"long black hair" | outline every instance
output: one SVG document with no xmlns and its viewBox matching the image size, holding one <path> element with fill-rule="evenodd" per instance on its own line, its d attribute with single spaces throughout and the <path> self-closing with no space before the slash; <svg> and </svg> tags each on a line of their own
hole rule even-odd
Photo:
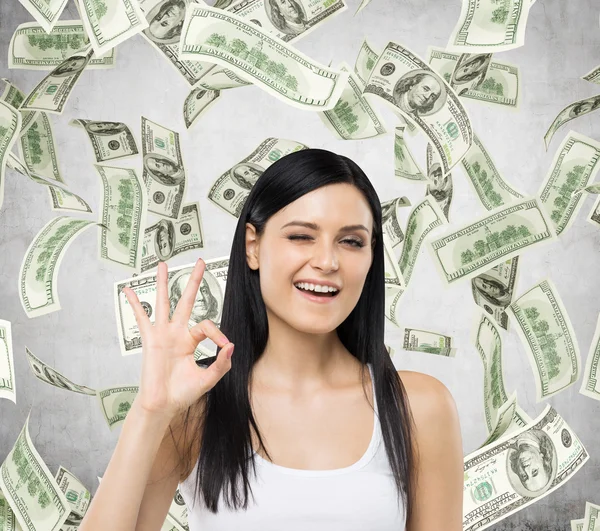
<svg viewBox="0 0 600 531">
<path fill-rule="evenodd" d="M 246 223 L 251 223 L 261 235 L 270 217 L 295 200 L 322 186 L 339 183 L 350 183 L 360 190 L 368 202 L 373 216 L 373 259 L 359 300 L 349 315 L 337 328 L 338 336 L 345 348 L 361 362 L 361 372 L 364 391 L 366 364 L 371 362 L 383 440 L 399 494 L 398 500 L 403 499 L 408 522 L 413 504 L 415 449 L 413 438 L 414 426 L 405 389 L 384 344 L 384 313 L 385 295 L 381 205 L 376 192 L 368 178 L 358 165 L 347 157 L 322 149 L 305 149 L 288 154 L 272 164 L 255 183 L 242 209 L 232 242 L 220 329 L 236 347 L 231 368 L 207 394 L 201 430 L 201 446 L 198 460 L 194 501 L 198 490 L 202 490 L 205 506 L 212 512 L 217 514 L 220 492 L 226 491 L 224 498 L 228 508 L 248 507 L 248 461 L 252 463 L 255 475 L 250 423 L 257 435 L 260 445 L 270 459 L 252 413 L 248 390 L 248 382 L 254 365 L 265 349 L 269 333 L 266 308 L 261 294 L 259 272 L 248 267 L 246 251 Z M 243 480 L 244 499 L 242 504 L 238 487 L 240 476 Z"/>
</svg>

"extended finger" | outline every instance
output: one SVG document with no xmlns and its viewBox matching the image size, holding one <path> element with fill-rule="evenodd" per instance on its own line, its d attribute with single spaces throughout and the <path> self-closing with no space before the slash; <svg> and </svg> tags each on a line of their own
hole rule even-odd
<svg viewBox="0 0 600 531">
<path fill-rule="evenodd" d="M 167 291 L 167 286 L 168 268 L 166 262 L 159 262 L 157 272 L 157 285 L 156 308 L 156 312 L 155 323 L 164 323 L 168 321 L 170 306 Z"/>
<path fill-rule="evenodd" d="M 183 293 L 179 300 L 171 320 L 185 326 L 188 323 L 191 313 L 203 275 L 205 268 L 205 263 L 200 257 L 195 265 L 189 278 Z"/>
<path fill-rule="evenodd" d="M 203 341 L 204 339 L 209 338 L 219 347 L 224 347 L 229 341 L 227 337 L 221 332 L 214 322 L 208 319 L 206 319 L 190 328 L 189 331 L 193 338 L 199 342 Z"/>
<path fill-rule="evenodd" d="M 123 291 L 133 311 L 140 333 L 144 333 L 151 325 L 151 323 L 138 298 L 135 292 L 129 287 L 124 287 Z"/>
<path fill-rule="evenodd" d="M 214 362 L 207 368 L 198 368 L 198 371 L 195 373 L 198 381 L 198 387 L 205 387 L 204 393 L 216 385 L 221 378 L 230 370 L 232 365 L 231 356 L 228 357 L 229 354 L 233 354 L 234 347 L 234 343 L 227 343 L 225 347 L 222 348 Z"/>
</svg>

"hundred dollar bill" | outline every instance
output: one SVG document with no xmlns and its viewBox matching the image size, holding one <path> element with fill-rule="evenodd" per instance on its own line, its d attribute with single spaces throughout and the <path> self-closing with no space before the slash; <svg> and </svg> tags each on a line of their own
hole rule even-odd
<svg viewBox="0 0 600 531">
<path fill-rule="evenodd" d="M 600 506 L 589 502 L 586 502 L 584 517 L 583 522 L 583 531 L 596 531 L 600 530 Z"/>
<path fill-rule="evenodd" d="M 397 43 L 389 42 L 380 56 L 368 79 L 364 94 L 366 98 L 378 96 L 390 106 L 415 123 L 427 136 L 441 157 L 443 173 L 447 173 L 459 162 L 471 145 L 473 135 L 470 120 L 462 103 L 448 84 L 413 52 Z"/>
<path fill-rule="evenodd" d="M 165 521 L 171 523 L 176 531 L 189 531 L 188 520 L 188 510 L 179 488 L 177 486 L 173 500 L 170 507 Z"/>
<path fill-rule="evenodd" d="M 209 90 L 201 88 L 194 88 L 186 98 L 184 102 L 183 112 L 185 125 L 188 130 L 202 114 L 212 107 L 214 102 L 218 100 L 220 94 L 220 90 Z"/>
<path fill-rule="evenodd" d="M 148 211 L 163 217 L 174 219 L 179 218 L 187 184 L 187 178 L 183 162 L 178 133 L 149 120 L 142 116 L 141 127 L 142 132 L 143 176 L 146 187 L 149 204 Z"/>
<path fill-rule="evenodd" d="M 115 312 L 120 346 L 122 355 L 138 354 L 142 352 L 142 342 L 135 316 L 123 291 L 123 287 L 130 287 L 136 294 L 149 317 L 150 321 L 154 323 L 156 300 L 156 272 L 154 271 L 114 283 Z M 229 256 L 205 260 L 206 265 L 202 281 L 199 288 L 189 321 L 189 327 L 205 319 L 210 319 L 218 326 L 220 325 L 229 263 Z M 168 272 L 168 289 L 171 316 L 174 311 L 193 270 L 194 263 L 170 268 Z M 196 351 L 202 353 L 201 348 Z"/>
<path fill-rule="evenodd" d="M 488 104 L 500 105 L 506 108 L 516 110 L 519 106 L 521 92 L 520 87 L 520 77 L 518 67 L 510 64 L 491 61 L 483 79 L 477 86 L 461 91 L 459 96 Z M 453 53 L 443 49 L 430 46 L 427 55 L 429 65 L 450 84 L 452 76 L 461 55 L 457 53 Z"/>
<path fill-rule="evenodd" d="M 179 45 L 186 7 L 191 4 L 192 0 L 139 0 L 141 9 L 145 14 L 149 26 L 142 33 L 143 37 L 164 56 L 168 59 L 170 63 L 184 78 L 193 87 L 209 71 L 216 66 L 211 62 L 179 60 Z"/>
<path fill-rule="evenodd" d="M 53 70 L 71 55 L 90 42 L 80 20 L 60 20 L 53 28 L 49 34 L 36 23 L 28 22 L 19 25 L 13 34 L 9 45 L 8 58 L 8 67 L 12 69 Z M 105 54 L 92 57 L 85 69 L 105 69 L 114 67 L 116 63 L 116 47 Z"/>
<path fill-rule="evenodd" d="M 464 464 L 463 531 L 485 530 L 503 519 L 532 504 L 564 485 L 589 459 L 589 455 L 578 437 L 553 407 L 547 405 L 543 412 L 529 424 L 466 456 Z"/>
<path fill-rule="evenodd" d="M 571 520 L 570 523 L 571 527 L 571 531 L 584 531 L 584 526 L 583 528 L 584 523 L 584 519 L 578 519 L 574 520 Z"/>
<path fill-rule="evenodd" d="M 445 357 L 455 357 L 456 352 L 456 348 L 452 346 L 453 342 L 452 337 L 434 332 L 409 328 L 405 328 L 404 332 L 403 349 L 411 351 L 416 351 L 439 355 Z"/>
<path fill-rule="evenodd" d="M 524 45 L 526 25 L 532 3 L 528 0 L 514 0 L 510 2 L 491 0 L 462 0 L 462 7 L 460 16 L 446 47 L 449 51 L 474 53 L 479 52 L 498 52 L 510 50 Z"/>
<path fill-rule="evenodd" d="M 6 162 L 9 156 L 11 150 L 17 139 L 21 129 L 22 119 L 20 112 L 12 106 L 3 101 L 0 101 L 0 209 L 2 205 L 4 196 L 4 186 Z"/>
<path fill-rule="evenodd" d="M 589 81 L 593 83 L 600 84 L 600 66 L 593 69 L 585 75 L 581 77 L 583 78 L 581 79 Z"/>
<path fill-rule="evenodd" d="M 8 502 L 2 492 L 0 490 L 0 522 L 2 531 L 21 531 L 22 528 L 19 525 L 16 519 L 16 517 Z"/>
<path fill-rule="evenodd" d="M 459 96 L 465 92 L 476 88 L 482 83 L 486 76 L 491 62 L 492 53 L 462 53 L 459 57 L 456 63 L 450 79 L 450 86 L 456 91 Z"/>
<path fill-rule="evenodd" d="M 406 288 L 394 285 L 387 284 L 385 286 L 385 316 L 394 324 L 399 327 L 401 326 L 398 317 L 399 303 Z"/>
<path fill-rule="evenodd" d="M 600 400 L 600 375 L 599 371 L 600 353 L 600 316 L 599 314 L 597 321 L 595 330 L 591 345 L 587 356 L 582 382 L 580 389 L 580 393 L 593 399 Z"/>
<path fill-rule="evenodd" d="M 404 241 L 404 234 L 401 228 L 399 220 L 399 209 L 407 206 L 411 206 L 411 204 L 407 197 L 402 196 L 381 203 L 383 232 L 387 235 L 391 243 L 392 247 L 395 247 L 403 241 Z"/>
<path fill-rule="evenodd" d="M 404 133 L 406 126 L 402 125 L 395 128 L 394 154 L 395 166 L 395 176 L 416 181 L 427 181 L 427 177 L 425 176 L 415 160 L 404 139 Z"/>
<path fill-rule="evenodd" d="M 90 59 L 93 53 L 93 49 L 88 45 L 86 47 L 75 53 L 65 60 L 45 77 L 38 84 L 29 94 L 22 103 L 20 109 L 23 110 L 40 110 L 48 113 L 61 114 L 62 113 L 73 88 Z"/>
<path fill-rule="evenodd" d="M 101 179 L 102 191 L 102 204 L 99 221 L 102 226 L 99 231 L 98 236 L 99 258 L 132 269 L 136 272 L 140 272 L 142 259 L 143 232 L 146 226 L 148 203 L 148 198 L 145 186 L 140 180 L 133 169 L 104 166 L 94 164 Z"/>
<path fill-rule="evenodd" d="M 25 346 L 27 360 L 34 375 L 39 379 L 44 382 L 59 388 L 86 395 L 93 396 L 96 394 L 96 390 L 83 385 L 77 384 L 73 382 L 55 369 L 42 361 L 38 358 Z"/>
<path fill-rule="evenodd" d="M 236 88 L 243 86 L 248 86 L 252 85 L 252 82 L 245 79 L 241 76 L 230 70 L 220 65 L 214 65 L 214 67 L 204 73 L 198 82 L 193 86 L 196 88 L 202 88 L 206 90 L 218 91 L 227 89 Z"/>
<path fill-rule="evenodd" d="M 495 322 L 499 326 L 508 331 L 508 317 L 505 310 L 507 306 L 511 303 L 516 284 L 519 258 L 517 255 L 505 261 L 501 262 L 488 270 L 472 278 L 471 283 L 472 292 L 475 303 L 483 309 Z"/>
<path fill-rule="evenodd" d="M 0 319 L 0 398 L 5 398 L 10 400 L 16 404 L 16 384 L 14 368 L 14 362 L 11 324 L 9 321 Z"/>
<path fill-rule="evenodd" d="M 397 263 L 396 257 L 394 253 L 392 243 L 388 235 L 384 231 L 383 235 L 384 257 L 384 277 L 386 285 L 394 285 L 405 289 L 406 284 Z"/>
<path fill-rule="evenodd" d="M 0 96 L 0 100 L 7 103 L 18 110 L 25 96 L 24 93 L 13 84 L 7 78 L 1 78 L 5 83 L 5 87 L 4 92 Z M 22 119 L 20 131 L 20 135 L 24 134 L 33 123 L 38 113 L 34 111 L 19 111 Z"/>
<path fill-rule="evenodd" d="M 65 216 L 59 216 L 51 219 L 38 233 L 30 244 L 21 263 L 19 274 L 19 294 L 22 306 L 28 317 L 31 318 L 47 314 L 61 309 L 58 294 L 57 283 L 59 267 L 65 252 L 76 236 L 95 223 L 93 221 Z"/>
<path fill-rule="evenodd" d="M 305 145 L 291 140 L 273 138 L 267 138 L 250 154 L 220 176 L 212 185 L 208 193 L 208 199 L 223 210 L 237 218 L 239 217 L 250 191 L 260 176 L 273 162 L 290 153 L 309 148 Z"/>
<path fill-rule="evenodd" d="M 180 217 L 175 221 L 164 219 L 145 229 L 142 252 L 142 258 L 141 273 L 158 266 L 159 261 L 167 261 L 172 257 L 187 251 L 199 249 L 204 247 L 204 238 L 198 202 L 183 205 Z"/>
<path fill-rule="evenodd" d="M 329 130 L 338 135 L 341 139 L 350 140 L 376 137 L 387 133 L 384 123 L 378 112 L 366 101 L 362 94 L 365 85 L 354 74 L 346 63 L 342 63 L 337 67 L 340 71 L 348 73 L 348 81 L 338 101 L 333 109 L 318 113 L 322 120 Z"/>
<path fill-rule="evenodd" d="M 63 466 L 59 466 L 55 479 L 61 490 L 65 495 L 70 506 L 71 512 L 63 524 L 62 531 L 75 531 L 80 524 L 88 509 L 91 499 L 91 495 L 79 479 Z"/>
<path fill-rule="evenodd" d="M 473 140 L 473 144 L 464 157 L 461 162 L 469 181 L 476 193 L 482 205 L 488 210 L 492 210 L 501 206 L 514 203 L 516 201 L 524 198 L 523 194 L 515 189 L 504 180 L 497 169 L 491 157 L 478 137 L 474 135 Z"/>
<path fill-rule="evenodd" d="M 0 467 L 0 488 L 16 517 L 18 523 L 24 530 L 47 531 L 59 531 L 69 514 L 70 508 L 67 498 L 60 489 L 52 474 L 33 445 L 29 433 L 29 412 L 24 426 L 13 447 Z"/>
<path fill-rule="evenodd" d="M 20 2 L 47 33 L 50 33 L 53 27 L 58 20 L 68 0 L 19 0 Z"/>
<path fill-rule="evenodd" d="M 538 244 L 555 241 L 557 238 L 551 221 L 547 216 L 538 197 L 532 197 L 517 203 L 496 209 L 487 215 L 429 242 L 429 247 L 434 256 L 434 262 L 447 285 L 462 279 L 469 279 L 496 265 L 522 253 L 526 249 Z"/>
<path fill-rule="evenodd" d="M 598 198 L 594 204 L 594 205 L 587 217 L 585 220 L 594 225 L 600 225 L 600 197 L 598 197 Z"/>
<path fill-rule="evenodd" d="M 84 119 L 73 119 L 68 124 L 82 127 L 86 132 L 94 151 L 94 155 L 97 162 L 125 157 L 138 154 L 139 152 L 134 137 L 129 128 L 126 124 L 120 122 L 102 121 L 96 121 Z"/>
<path fill-rule="evenodd" d="M 575 132 L 570 131 L 559 147 L 555 155 L 549 171 L 540 188 L 538 195 L 553 223 L 557 235 L 568 229 L 572 224 L 583 203 L 584 195 L 575 193 L 592 182 L 600 167 L 600 143 L 590 138 Z"/>
<path fill-rule="evenodd" d="M 357 8 L 354 14 L 354 16 L 355 16 L 367 6 L 371 1 L 372 0 L 361 0 L 361 2 Z"/>
<path fill-rule="evenodd" d="M 399 265 L 407 285 L 412 275 L 421 246 L 428 234 L 435 228 L 447 223 L 445 216 L 435 201 L 429 196 L 425 196 L 425 198 L 412 209 L 408 219 L 405 238 L 399 262 Z"/>
<path fill-rule="evenodd" d="M 547 278 L 529 290 L 508 306 L 506 310 L 513 321 L 524 346 L 530 362 L 536 383 L 536 397 L 538 402 L 556 394 L 574 384 L 579 376 L 581 363 L 578 343 L 569 317 L 556 288 L 551 280 Z"/>
<path fill-rule="evenodd" d="M 429 182 L 426 189 L 426 195 L 432 196 L 438 204 L 446 219 L 449 220 L 449 210 L 453 195 L 453 179 L 451 173 L 444 174 L 439 156 L 430 143 L 428 143 L 426 153 L 427 171 L 427 175 Z"/>
<path fill-rule="evenodd" d="M 569 105 L 560 111 L 550 126 L 544 137 L 546 151 L 554 135 L 559 128 L 566 123 L 578 117 L 600 109 L 600 94 L 577 101 Z"/>
<path fill-rule="evenodd" d="M 488 436 L 484 442 L 478 448 L 484 448 L 508 433 L 509 431 L 513 431 L 521 426 L 516 426 L 513 421 L 514 419 L 517 403 L 517 394 L 516 390 L 500 407 L 495 418 L 493 428 L 489 432 Z"/>
<path fill-rule="evenodd" d="M 64 183 L 60 170 L 57 151 L 50 117 L 44 112 L 38 112 L 36 118 L 26 132 L 20 138 L 18 145 L 18 150 L 21 158 L 30 172 L 47 179 Z"/>
<path fill-rule="evenodd" d="M 600 183 L 593 183 L 593 184 L 574 190 L 571 194 L 571 195 L 580 194 L 584 192 L 595 195 L 600 194 Z"/>
<path fill-rule="evenodd" d="M 354 67 L 354 72 L 359 78 L 364 85 L 367 81 L 377 61 L 380 54 L 376 52 L 372 46 L 364 39 L 356 59 Z"/>
<path fill-rule="evenodd" d="M 99 56 L 109 51 L 122 42 L 148 27 L 148 23 L 139 5 L 138 0 L 77 0 L 79 9 L 85 29 L 95 53 Z"/>
<path fill-rule="evenodd" d="M 296 50 L 292 46 L 254 24 L 232 13 L 209 7 L 190 5 L 187 10 L 181 35 L 179 54 L 180 59 L 200 60 L 209 61 L 228 68 L 245 78 L 275 97 L 293 106 L 307 110 L 322 111 L 332 109 L 338 101 L 348 79 L 348 72 L 340 72 L 322 65 Z"/>
<path fill-rule="evenodd" d="M 99 390 L 96 395 L 98 399 L 102 413 L 111 431 L 118 425 L 123 423 L 135 399 L 139 390 L 139 386 L 122 386 Z"/>
</svg>

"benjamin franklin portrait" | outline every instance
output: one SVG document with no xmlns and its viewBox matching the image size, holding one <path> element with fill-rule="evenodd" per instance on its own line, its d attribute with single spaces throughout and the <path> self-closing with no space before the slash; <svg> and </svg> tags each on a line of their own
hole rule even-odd
<svg viewBox="0 0 600 531">
<path fill-rule="evenodd" d="M 60 387 L 69 390 L 73 389 L 69 383 L 68 383 L 54 371 L 48 367 L 43 367 L 43 372 L 48 381 L 58 387 Z"/>
<path fill-rule="evenodd" d="M 50 74 L 51 76 L 60 77 L 64 77 L 78 72 L 84 69 L 89 59 L 85 56 L 72 56 L 66 60 L 54 69 Z"/>
<path fill-rule="evenodd" d="M 166 261 L 172 256 L 175 244 L 175 229 L 172 221 L 163 219 L 158 222 L 158 226 L 154 238 L 154 248 L 156 256 L 162 261 Z"/>
<path fill-rule="evenodd" d="M 109 136 L 114 135 L 124 131 L 128 128 L 125 124 L 117 122 L 101 121 L 90 121 L 84 124 L 85 130 L 92 134 L 96 135 Z"/>
<path fill-rule="evenodd" d="M 184 170 L 174 162 L 167 158 L 162 156 L 149 153 L 144 158 L 143 164 L 145 169 L 150 175 L 153 178 L 159 182 L 167 186 L 175 186 L 180 184 L 183 180 L 185 176 Z"/>
<path fill-rule="evenodd" d="M 489 64 L 491 59 L 492 54 L 485 53 L 483 54 L 465 54 L 460 57 L 451 78 L 451 84 L 462 84 L 474 80 L 479 77 L 481 79 L 474 85 L 476 86 L 483 81 Z"/>
<path fill-rule="evenodd" d="M 568 113 L 568 118 L 574 118 L 581 115 L 586 114 L 596 109 L 600 106 L 600 96 L 595 97 L 575 104 L 571 108 Z"/>
<path fill-rule="evenodd" d="M 159 44 L 171 44 L 179 42 L 180 38 L 187 5 L 189 0 L 163 0 L 148 12 L 147 19 L 149 26 L 144 30 L 144 34 L 151 40 Z"/>
<path fill-rule="evenodd" d="M 210 319 L 214 321 L 218 324 L 220 320 L 220 309 L 222 308 L 223 296 L 218 282 L 213 275 L 205 270 L 194 303 L 190 317 L 190 323 L 197 323 L 205 319 Z M 193 267 L 185 268 L 176 273 L 169 281 L 168 291 L 170 304 L 170 317 L 173 314 L 188 282 L 192 274 Z"/>
<path fill-rule="evenodd" d="M 439 202 L 446 200 L 450 193 L 452 187 L 451 174 L 443 175 L 442 167 L 439 163 L 435 162 L 429 167 L 428 175 L 430 182 L 428 189 L 428 193 L 434 197 Z"/>
<path fill-rule="evenodd" d="M 444 105 L 447 95 L 446 87 L 438 76 L 431 72 L 424 70 L 414 70 L 404 75 L 397 81 L 393 91 L 393 98 L 396 104 L 402 111 L 415 116 L 424 116 L 435 113 L 438 109 Z"/>
<path fill-rule="evenodd" d="M 280 31 L 288 35 L 296 35 L 304 32 L 307 28 L 307 18 L 302 6 L 297 0 L 265 0 L 265 9 L 268 17 L 272 24 Z"/>
<path fill-rule="evenodd" d="M 523 496 L 534 497 L 539 496 L 549 489 L 556 475 L 557 469 L 557 459 L 555 447 L 551 439 L 544 431 L 537 429 L 531 429 L 518 436 L 514 442 L 510 444 L 507 461 L 507 472 L 509 480 L 515 491 Z"/>
<path fill-rule="evenodd" d="M 481 297 L 491 304 L 505 309 L 511 302 L 512 294 L 505 285 L 498 280 L 484 273 L 483 273 L 472 279 L 472 287 L 473 291 L 478 293 Z"/>
<path fill-rule="evenodd" d="M 258 179 L 265 170 L 255 163 L 250 163 L 246 162 L 235 165 L 230 171 L 230 176 L 233 181 L 241 187 L 250 191 Z"/>
</svg>

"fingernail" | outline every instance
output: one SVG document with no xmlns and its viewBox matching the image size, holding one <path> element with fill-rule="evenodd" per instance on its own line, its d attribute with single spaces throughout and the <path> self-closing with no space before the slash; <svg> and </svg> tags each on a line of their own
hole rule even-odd
<svg viewBox="0 0 600 531">
<path fill-rule="evenodd" d="M 232 357 L 232 356 L 234 348 L 234 344 L 232 343 L 230 348 L 226 355 L 228 360 L 229 359 Z"/>
</svg>

